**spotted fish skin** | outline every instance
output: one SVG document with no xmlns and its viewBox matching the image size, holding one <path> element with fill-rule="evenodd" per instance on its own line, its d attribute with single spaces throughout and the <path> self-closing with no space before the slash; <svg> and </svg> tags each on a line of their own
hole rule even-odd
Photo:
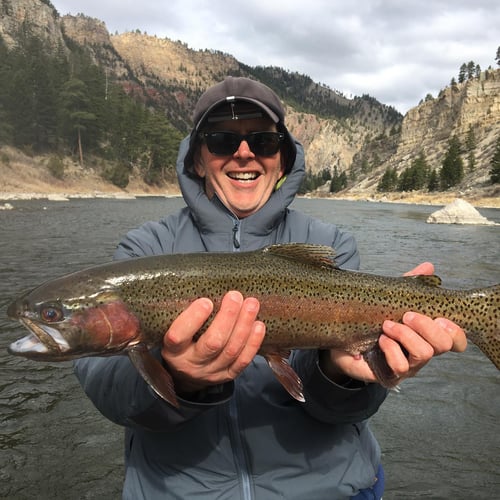
<svg viewBox="0 0 500 500">
<path fill-rule="evenodd" d="M 209 325 L 227 291 L 238 290 L 245 296 L 257 297 L 261 305 L 259 317 L 266 325 L 266 335 L 261 351 L 280 380 L 296 399 L 303 400 L 300 381 L 285 361 L 287 352 L 292 349 L 341 349 L 354 354 L 363 353 L 383 384 L 389 387 L 395 383 L 380 356 L 370 356 L 378 350 L 377 342 L 384 319 L 400 322 L 404 313 L 411 310 L 433 317 L 447 317 L 462 327 L 469 337 L 500 370 L 500 285 L 472 290 L 453 290 L 442 288 L 437 276 L 391 277 L 341 270 L 335 266 L 333 250 L 329 247 L 305 244 L 273 245 L 254 252 L 178 254 L 140 258 L 101 265 L 50 281 L 22 296 L 8 308 L 10 318 L 18 319 L 34 334 L 10 345 L 10 353 L 40 360 L 58 360 L 127 353 L 146 379 L 163 398 L 175 400 L 175 391 L 166 396 L 155 388 L 158 366 L 151 368 L 148 350 L 160 344 L 169 324 L 197 297 L 208 297 L 215 303 L 214 312 L 204 328 Z"/>
</svg>

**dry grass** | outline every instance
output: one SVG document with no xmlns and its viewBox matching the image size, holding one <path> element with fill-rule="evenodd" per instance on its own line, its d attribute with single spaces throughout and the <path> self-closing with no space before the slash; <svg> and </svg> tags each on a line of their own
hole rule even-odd
<svg viewBox="0 0 500 500">
<path fill-rule="evenodd" d="M 76 163 L 68 159 L 64 159 L 65 173 L 62 180 L 54 178 L 46 167 L 49 157 L 45 156 L 30 157 L 11 147 L 1 147 L 0 152 L 0 199 L 11 199 L 42 198 L 51 195 L 83 196 L 102 195 L 116 196 L 137 195 L 169 195 L 178 194 L 178 188 L 174 186 L 166 186 L 161 188 L 149 186 L 137 178 L 132 178 L 126 189 L 121 189 L 104 180 L 95 168 L 82 168 Z"/>
</svg>

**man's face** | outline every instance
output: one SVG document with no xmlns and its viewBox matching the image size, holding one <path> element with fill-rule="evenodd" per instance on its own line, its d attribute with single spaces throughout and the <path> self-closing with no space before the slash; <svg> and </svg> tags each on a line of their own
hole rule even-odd
<svg viewBox="0 0 500 500">
<path fill-rule="evenodd" d="M 202 143 L 198 149 L 194 159 L 196 173 L 205 180 L 205 189 L 208 197 L 212 198 L 215 193 L 225 206 L 239 218 L 244 218 L 258 211 L 267 201 L 270 197 L 276 184 L 283 175 L 284 169 L 281 151 L 271 156 L 258 156 L 250 148 L 246 140 L 242 140 L 234 154 L 220 155 L 211 153 L 206 144 Z M 219 131 L 232 132 L 243 135 L 255 132 L 276 132 L 276 125 L 268 118 L 255 118 L 251 119 L 222 121 L 210 127 L 210 132 Z"/>
</svg>

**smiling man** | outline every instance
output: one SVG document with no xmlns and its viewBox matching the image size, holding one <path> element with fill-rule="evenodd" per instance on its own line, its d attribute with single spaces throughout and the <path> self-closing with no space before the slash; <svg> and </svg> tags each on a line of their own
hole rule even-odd
<svg viewBox="0 0 500 500">
<path fill-rule="evenodd" d="M 84 389 L 101 412 L 111 420 L 126 427 L 126 468 L 123 498 L 128 500 L 183 499 L 197 498 L 227 500 L 244 499 L 380 499 L 384 486 L 379 447 L 367 424 L 387 395 L 363 359 L 340 351 L 299 350 L 291 353 L 289 362 L 303 381 L 305 402 L 295 401 L 275 378 L 263 357 L 257 355 L 266 333 L 266 326 L 258 317 L 260 301 L 234 290 L 228 291 L 208 328 L 199 334 L 215 307 L 208 297 L 197 298 L 170 325 L 157 356 L 172 375 L 180 407 L 173 407 L 154 394 L 126 357 L 78 359 L 74 367 Z M 359 256 L 353 236 L 290 207 L 304 176 L 305 168 L 303 147 L 286 130 L 283 106 L 273 90 L 250 79 L 229 77 L 206 91 L 195 107 L 193 132 L 181 143 L 176 170 L 186 206 L 157 222 L 148 222 L 128 233 L 118 246 L 114 257 L 119 259 L 170 253 L 251 251 L 271 244 L 298 242 L 328 245 L 335 250 L 337 266 L 348 269 L 359 268 Z M 466 343 L 464 333 L 450 322 L 413 314 L 405 316 L 404 324 L 385 323 L 379 343 L 388 363 L 400 380 L 413 376 L 434 356 L 448 350 L 464 350 Z M 431 272 L 429 265 L 419 269 L 421 273 Z"/>
</svg>

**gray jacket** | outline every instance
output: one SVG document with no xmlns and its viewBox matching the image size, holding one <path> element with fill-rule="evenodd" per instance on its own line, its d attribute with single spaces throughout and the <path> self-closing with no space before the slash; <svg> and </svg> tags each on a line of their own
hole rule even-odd
<svg viewBox="0 0 500 500">
<path fill-rule="evenodd" d="M 212 388 L 194 401 L 181 400 L 181 409 L 176 409 L 159 399 L 145 383 L 126 357 L 88 358 L 75 361 L 75 371 L 84 389 L 97 408 L 109 419 L 126 427 L 126 473 L 123 496 L 126 500 L 187 499 L 287 499 L 337 499 L 347 498 L 372 485 L 380 459 L 379 447 L 368 426 L 367 419 L 376 412 L 387 392 L 377 384 L 359 384 L 349 388 L 338 386 L 325 377 L 319 368 L 317 350 L 293 351 L 290 362 L 304 382 L 306 403 L 298 403 L 287 394 L 260 356 L 233 382 Z M 302 242 L 326 244 L 335 248 L 338 264 L 345 268 L 359 268 L 359 259 L 354 238 L 332 226 L 288 208 L 294 198 L 304 174 L 304 154 L 299 143 L 296 162 L 286 180 L 259 212 L 240 221 L 216 199 L 208 200 L 200 181 L 185 174 L 182 162 L 188 146 L 185 139 L 180 148 L 177 170 L 182 191 L 187 207 L 157 222 L 149 222 L 128 233 L 118 246 L 115 255 L 117 259 L 176 252 L 230 251 L 257 249 L 273 243 Z"/>
</svg>

